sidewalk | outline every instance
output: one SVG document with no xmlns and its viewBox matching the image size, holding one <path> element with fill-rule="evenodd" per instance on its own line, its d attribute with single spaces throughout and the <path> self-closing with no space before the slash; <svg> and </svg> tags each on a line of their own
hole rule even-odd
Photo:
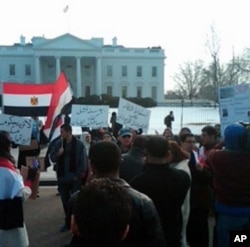
<svg viewBox="0 0 250 247">
<path fill-rule="evenodd" d="M 60 227 L 64 224 L 64 214 L 60 196 L 56 196 L 57 190 L 55 186 L 50 187 L 48 186 L 41 186 L 39 190 L 40 197 L 34 200 L 28 199 L 24 204 L 24 218 L 28 233 L 30 243 L 29 247 L 60 247 L 65 245 L 69 243 L 71 238 L 71 232 L 62 233 L 59 231 Z"/>
</svg>

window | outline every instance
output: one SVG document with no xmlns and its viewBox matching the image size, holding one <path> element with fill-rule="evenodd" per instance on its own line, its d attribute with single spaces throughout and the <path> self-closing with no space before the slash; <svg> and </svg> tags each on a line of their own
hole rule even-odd
<svg viewBox="0 0 250 247">
<path fill-rule="evenodd" d="M 9 75 L 14 76 L 15 74 L 15 65 L 14 64 L 10 64 L 9 67 Z"/>
<path fill-rule="evenodd" d="M 127 66 L 122 66 L 122 77 L 127 77 Z"/>
<path fill-rule="evenodd" d="M 85 97 L 89 97 L 91 93 L 90 86 L 85 86 Z"/>
<path fill-rule="evenodd" d="M 136 73 L 137 77 L 142 77 L 142 67 L 141 66 L 137 66 L 137 70 Z"/>
<path fill-rule="evenodd" d="M 152 93 L 151 91 L 152 95 L 152 99 L 156 100 L 157 98 L 157 89 L 154 85 L 152 88 Z"/>
<path fill-rule="evenodd" d="M 125 98 L 127 97 L 127 88 L 128 87 L 124 86 L 122 88 L 122 97 Z"/>
<path fill-rule="evenodd" d="M 90 77 L 90 66 L 89 65 L 85 65 L 84 68 L 84 74 L 86 77 Z"/>
<path fill-rule="evenodd" d="M 26 64 L 25 67 L 25 74 L 26 76 L 30 76 L 31 74 L 31 65 L 30 64 Z"/>
<path fill-rule="evenodd" d="M 112 73 L 113 75 L 112 71 L 113 73 L 112 68 L 112 67 L 113 66 L 109 65 L 107 67 L 107 75 L 108 77 L 112 77 Z"/>
<path fill-rule="evenodd" d="M 152 77 L 157 77 L 157 68 L 158 67 L 154 66 L 152 68 Z"/>
<path fill-rule="evenodd" d="M 142 87 L 141 86 L 137 86 L 137 97 L 140 98 L 142 97 Z"/>
<path fill-rule="evenodd" d="M 112 96 L 112 86 L 107 86 L 107 94 L 108 96 Z"/>
</svg>

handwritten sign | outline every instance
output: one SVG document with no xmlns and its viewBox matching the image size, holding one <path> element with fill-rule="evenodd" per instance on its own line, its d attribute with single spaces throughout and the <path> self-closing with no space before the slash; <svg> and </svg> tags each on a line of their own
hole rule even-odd
<svg viewBox="0 0 250 247">
<path fill-rule="evenodd" d="M 221 130 L 223 135 L 225 129 L 227 125 L 238 122 L 250 122 L 250 85 L 248 84 L 239 84 L 241 85 L 228 86 L 219 88 L 219 94 L 220 112 Z"/>
<path fill-rule="evenodd" d="M 71 125 L 73 126 L 90 127 L 94 129 L 96 129 L 102 127 L 108 127 L 108 122 L 109 106 L 97 105 L 72 105 L 71 116 Z"/>
<path fill-rule="evenodd" d="M 117 122 L 125 126 L 126 127 L 132 128 L 138 130 L 139 128 L 143 129 L 143 133 L 147 133 L 149 127 L 149 123 L 151 111 L 147 109 L 136 104 L 121 98 L 120 98 L 119 102 L 118 111 Z"/>
<path fill-rule="evenodd" d="M 31 140 L 32 124 L 32 119 L 29 119 L 21 117 L 4 114 L 0 114 L 0 130 L 8 131 L 11 137 L 12 141 L 16 143 L 16 144 L 25 145 L 29 145 Z"/>
</svg>

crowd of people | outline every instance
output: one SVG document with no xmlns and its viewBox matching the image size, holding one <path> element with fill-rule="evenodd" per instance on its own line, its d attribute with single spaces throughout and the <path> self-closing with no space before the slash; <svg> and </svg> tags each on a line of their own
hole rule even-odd
<svg viewBox="0 0 250 247">
<path fill-rule="evenodd" d="M 61 127 L 61 135 L 48 148 L 48 154 L 50 161 L 54 163 L 58 184 L 58 191 L 60 195 L 64 212 L 64 223 L 61 228 L 60 232 L 71 231 L 72 237 L 64 246 L 72 247 L 83 246 L 98 246 L 201 247 L 225 247 L 230 246 L 230 231 L 248 230 L 250 225 L 250 155 L 245 147 L 248 142 L 247 127 L 237 123 L 229 125 L 225 130 L 222 137 L 218 127 L 209 125 L 202 128 L 200 136 L 194 135 L 191 129 L 184 127 L 179 132 L 174 134 L 171 129 L 174 120 L 173 112 L 170 112 L 171 118 L 163 133 L 156 132 L 152 135 L 143 134 L 141 129 L 137 130 L 116 124 L 115 119 L 116 115 L 112 114 L 110 122 L 110 128 L 103 128 L 93 131 L 84 128 L 82 135 L 78 138 L 72 134 L 72 126 L 68 123 L 64 123 Z M 25 186 L 15 171 L 15 164 L 10 152 L 11 143 L 7 133 L 0 132 L 0 169 L 4 169 L 19 179 L 18 191 L 5 194 L 0 193 L 0 209 L 4 208 L 7 199 L 17 206 L 14 201 L 30 192 L 27 180 Z M 9 237 L 8 233 L 9 229 L 5 229 L 5 222 L 12 219 L 0 219 L 0 246 L 28 246 L 27 241 L 16 245 L 8 245 Z M 215 226 L 213 230 L 213 243 L 210 243 L 208 219 L 212 215 L 215 220 Z M 9 224 L 13 231 L 18 228 L 25 229 L 25 225 L 22 217 L 22 225 Z M 12 176 L 9 183 L 16 183 Z M 3 188 L 8 192 L 11 187 Z"/>
</svg>

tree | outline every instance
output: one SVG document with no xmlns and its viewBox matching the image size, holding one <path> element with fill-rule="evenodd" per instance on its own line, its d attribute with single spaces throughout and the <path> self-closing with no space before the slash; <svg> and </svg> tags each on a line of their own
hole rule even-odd
<svg viewBox="0 0 250 247">
<path fill-rule="evenodd" d="M 194 62 L 187 62 L 182 65 L 179 69 L 179 73 L 176 73 L 173 79 L 176 83 L 176 91 L 177 95 L 181 96 L 181 98 L 185 99 L 189 99 L 191 100 L 197 98 L 201 87 L 203 83 L 203 76 L 204 66 L 202 60 L 198 60 Z"/>
<path fill-rule="evenodd" d="M 218 36 L 215 30 L 215 28 L 213 25 L 210 27 L 211 31 L 210 33 L 207 37 L 206 45 L 212 59 L 208 67 L 209 68 L 204 71 L 204 76 L 207 85 L 211 85 L 212 87 L 212 92 L 211 97 L 212 95 L 212 100 L 216 102 L 218 101 L 218 90 L 219 88 L 222 84 L 222 73 L 223 75 L 222 69 L 220 63 L 219 57 L 220 45 L 220 41 Z"/>
</svg>

